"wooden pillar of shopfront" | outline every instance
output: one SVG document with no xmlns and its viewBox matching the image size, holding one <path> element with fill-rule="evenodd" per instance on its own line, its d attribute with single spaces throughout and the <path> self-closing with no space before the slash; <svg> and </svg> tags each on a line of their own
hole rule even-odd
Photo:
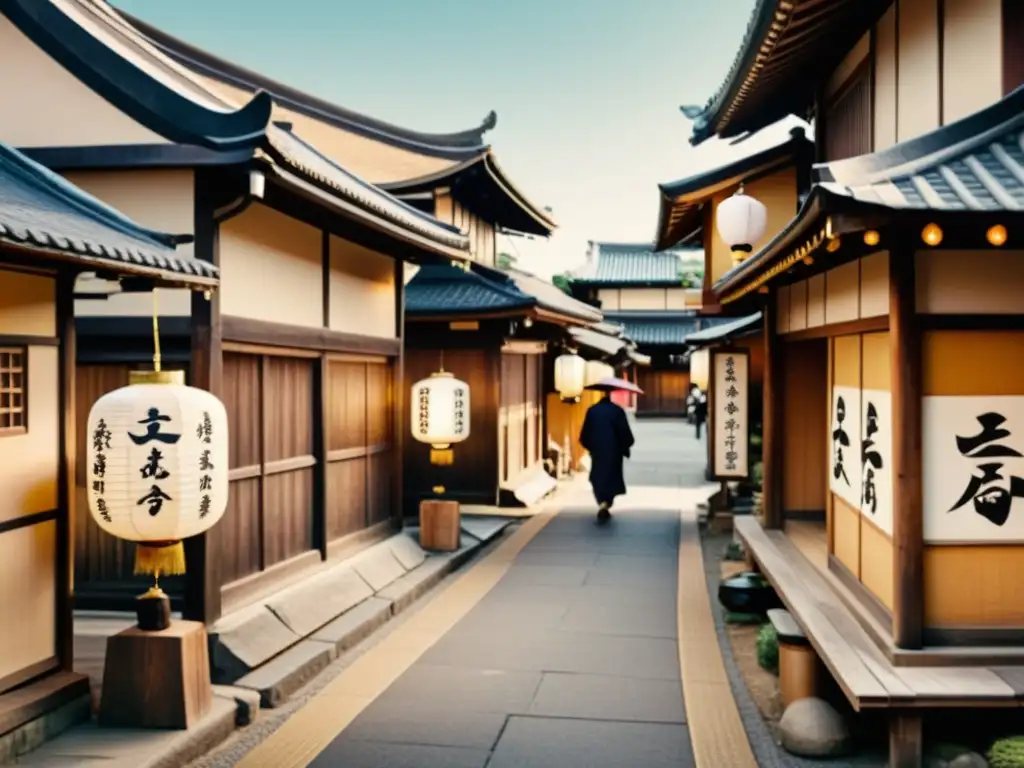
<svg viewBox="0 0 1024 768">
<path fill-rule="evenodd" d="M 775 294 L 771 293 L 762 311 L 763 316 L 764 369 L 762 391 L 762 497 L 764 524 L 766 528 L 783 528 L 783 496 L 782 491 L 784 454 L 783 421 L 781 342 L 776 332 L 774 304 Z"/>
<path fill-rule="evenodd" d="M 922 647 L 923 621 L 923 539 L 921 401 L 921 342 L 915 304 L 915 275 L 914 250 L 907 248 L 890 252 L 890 345 L 892 380 L 893 500 L 893 566 L 894 586 L 892 620 L 893 641 L 896 646 L 905 649 L 918 649 Z"/>
</svg>

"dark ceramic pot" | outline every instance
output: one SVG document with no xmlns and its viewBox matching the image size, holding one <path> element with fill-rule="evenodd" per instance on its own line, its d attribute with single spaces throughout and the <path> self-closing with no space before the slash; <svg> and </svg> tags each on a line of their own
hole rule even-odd
<svg viewBox="0 0 1024 768">
<path fill-rule="evenodd" d="M 760 574 L 748 572 L 740 574 L 722 582 L 719 587 L 718 596 L 720 602 L 725 609 L 734 613 L 762 614 L 773 608 L 781 607 L 781 602 L 770 584 Z"/>
</svg>

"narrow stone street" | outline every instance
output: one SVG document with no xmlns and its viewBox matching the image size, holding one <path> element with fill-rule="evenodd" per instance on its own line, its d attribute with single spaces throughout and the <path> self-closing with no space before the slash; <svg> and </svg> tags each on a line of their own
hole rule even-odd
<svg viewBox="0 0 1024 768">
<path fill-rule="evenodd" d="M 693 427 L 680 421 L 634 422 L 637 444 L 627 470 L 628 495 L 617 502 L 611 523 L 597 526 L 587 484 L 578 482 L 558 500 L 558 509 L 533 517 L 488 556 L 470 566 L 461 578 L 331 683 L 274 734 L 242 759 L 242 766 L 303 765 L 372 768 L 527 768 L 531 766 L 672 768 L 695 765 L 681 679 L 677 594 L 681 523 L 694 529 L 692 510 L 707 488 L 703 479 L 703 444 L 693 439 Z M 518 548 L 503 556 L 502 547 Z"/>
</svg>

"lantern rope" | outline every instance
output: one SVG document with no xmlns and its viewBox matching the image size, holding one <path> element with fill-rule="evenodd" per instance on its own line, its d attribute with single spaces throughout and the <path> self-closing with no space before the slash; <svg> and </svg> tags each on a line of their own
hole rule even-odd
<svg viewBox="0 0 1024 768">
<path fill-rule="evenodd" d="M 154 348 L 153 363 L 155 372 L 161 372 L 161 355 L 159 333 L 158 289 L 154 287 L 153 292 L 153 334 Z"/>
</svg>

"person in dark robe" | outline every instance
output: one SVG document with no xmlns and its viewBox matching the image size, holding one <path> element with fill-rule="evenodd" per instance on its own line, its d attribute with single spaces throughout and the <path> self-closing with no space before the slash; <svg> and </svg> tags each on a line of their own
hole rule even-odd
<svg viewBox="0 0 1024 768">
<path fill-rule="evenodd" d="M 598 521 L 608 521 L 615 497 L 626 493 L 623 470 L 623 459 L 630 457 L 630 450 L 635 442 L 625 411 L 610 399 L 610 393 L 605 393 L 602 399 L 590 407 L 586 413 L 580 436 L 580 443 L 591 456 L 590 482 L 599 507 Z"/>
<path fill-rule="evenodd" d="M 695 413 L 696 437 L 699 441 L 701 439 L 702 427 L 706 422 L 707 418 L 708 405 L 706 395 L 698 389 L 696 394 Z"/>
</svg>

